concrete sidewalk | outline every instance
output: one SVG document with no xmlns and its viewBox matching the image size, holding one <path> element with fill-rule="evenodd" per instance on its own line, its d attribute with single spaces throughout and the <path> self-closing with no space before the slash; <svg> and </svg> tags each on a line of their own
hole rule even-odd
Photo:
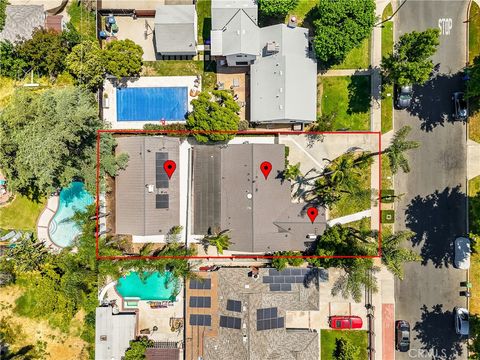
<svg viewBox="0 0 480 360">
<path fill-rule="evenodd" d="M 477 176 L 480 176 L 480 144 L 474 141 L 469 139 L 467 142 L 467 174 L 469 180 Z"/>
<path fill-rule="evenodd" d="M 363 218 L 372 216 L 371 215 L 371 209 L 370 209 L 352 214 L 345 216 L 329 220 L 327 223 L 329 226 L 333 226 L 339 224 L 345 224 L 363 219 Z"/>
</svg>

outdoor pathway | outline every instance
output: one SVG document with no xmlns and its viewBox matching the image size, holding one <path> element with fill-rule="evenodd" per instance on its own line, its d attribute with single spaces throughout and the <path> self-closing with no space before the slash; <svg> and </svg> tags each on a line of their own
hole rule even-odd
<svg viewBox="0 0 480 360">
<path fill-rule="evenodd" d="M 467 140 L 467 175 L 469 180 L 477 176 L 480 176 L 480 144 L 472 140 Z"/>
<path fill-rule="evenodd" d="M 363 218 L 372 216 L 371 215 L 371 209 L 367 209 L 369 210 L 366 210 L 345 216 L 329 220 L 327 223 L 329 226 L 333 226 L 339 224 L 345 224 L 363 219 Z"/>
</svg>

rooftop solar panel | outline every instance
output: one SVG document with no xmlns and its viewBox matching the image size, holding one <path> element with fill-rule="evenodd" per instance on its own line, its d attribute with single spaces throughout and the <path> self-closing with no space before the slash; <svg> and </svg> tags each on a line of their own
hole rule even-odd
<svg viewBox="0 0 480 360">
<path fill-rule="evenodd" d="M 220 316 L 220 327 L 234 329 L 241 329 L 241 319 L 236 317 L 225 316 L 221 315 L 223 316 Z"/>
<path fill-rule="evenodd" d="M 227 305 L 226 309 L 230 311 L 241 312 L 241 301 L 234 300 L 228 299 L 227 301 Z"/>
<path fill-rule="evenodd" d="M 159 209 L 168 209 L 169 207 L 169 195 L 167 194 L 156 194 L 156 208 Z"/>
<path fill-rule="evenodd" d="M 190 284 L 189 288 L 192 289 L 211 289 L 211 279 L 197 280 L 199 279 L 192 279 L 191 281 L 190 279 Z"/>
<path fill-rule="evenodd" d="M 211 317 L 210 315 L 196 314 L 191 314 L 190 317 L 189 324 L 195 326 L 211 326 Z"/>
<path fill-rule="evenodd" d="M 280 285 L 282 284 L 270 284 L 270 291 L 280 291 Z"/>
<path fill-rule="evenodd" d="M 291 291 L 292 289 L 291 284 L 289 283 L 287 284 L 280 284 L 281 286 L 280 290 L 283 291 Z"/>
<path fill-rule="evenodd" d="M 189 305 L 190 307 L 199 308 L 210 308 L 211 306 L 211 298 L 209 297 L 203 297 L 191 296 L 190 299 Z"/>
<path fill-rule="evenodd" d="M 169 181 L 168 176 L 165 171 L 163 167 L 165 161 L 168 160 L 168 153 L 166 152 L 156 152 L 155 155 L 156 178 L 156 188 L 168 188 L 169 186 Z"/>
</svg>

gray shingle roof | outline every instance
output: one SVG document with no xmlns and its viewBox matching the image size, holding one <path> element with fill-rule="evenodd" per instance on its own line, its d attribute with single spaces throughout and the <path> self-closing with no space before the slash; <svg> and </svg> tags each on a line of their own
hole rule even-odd
<svg viewBox="0 0 480 360">
<path fill-rule="evenodd" d="M 312 122 L 316 120 L 317 81 L 316 82 L 317 71 L 316 62 L 308 56 L 308 29 L 299 27 L 290 28 L 283 24 L 279 24 L 260 29 L 260 44 L 263 49 L 262 56 L 257 58 L 255 62 L 251 67 L 251 122 Z M 266 54 L 266 46 L 268 42 L 276 44 L 278 52 L 271 54 Z"/>
<path fill-rule="evenodd" d="M 196 54 L 197 32 L 197 17 L 195 5 L 163 5 L 156 8 L 155 23 L 155 39 L 157 52 L 164 54 Z"/>
<path fill-rule="evenodd" d="M 179 139 L 171 137 L 143 136 L 133 136 L 117 138 L 118 145 L 116 149 L 117 154 L 125 152 L 129 154 L 129 161 L 126 169 L 120 171 L 116 179 L 115 189 L 116 205 L 116 234 L 128 234 L 140 236 L 166 235 L 173 226 L 179 225 Z M 175 161 L 177 165 L 177 169 L 168 182 L 168 188 L 156 188 L 156 152 L 168 152 L 168 159 Z M 169 208 L 156 208 L 156 194 L 169 194 Z M 147 185 L 153 185 L 153 192 L 149 192 Z"/>
<path fill-rule="evenodd" d="M 18 41 L 22 39 L 30 39 L 32 36 L 33 29 L 44 27 L 45 21 L 44 5 L 8 5 L 6 8 L 6 20 L 4 29 L 0 33 L 0 40 L 8 40 L 12 42 Z"/>
</svg>

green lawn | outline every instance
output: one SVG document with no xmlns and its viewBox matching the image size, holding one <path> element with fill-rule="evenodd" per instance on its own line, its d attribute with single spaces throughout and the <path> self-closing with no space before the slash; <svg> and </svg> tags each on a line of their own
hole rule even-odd
<svg viewBox="0 0 480 360">
<path fill-rule="evenodd" d="M 335 340 L 340 337 L 349 339 L 352 343 L 359 348 L 359 353 L 357 359 L 367 359 L 368 357 L 367 351 L 368 343 L 368 338 L 367 331 L 359 330 L 344 331 L 338 330 L 321 330 L 321 360 L 334 360 L 333 353 L 335 349 Z"/>
<path fill-rule="evenodd" d="M 371 229 L 371 219 L 370 217 L 366 217 L 359 220 L 348 223 L 345 224 L 345 226 L 351 227 L 358 230 L 366 229 L 364 230 Z"/>
<path fill-rule="evenodd" d="M 92 40 L 96 40 L 96 19 L 95 12 L 91 12 L 86 9 L 79 1 L 73 1 L 68 7 L 67 11 L 70 17 L 70 22 L 75 28 L 83 37 Z"/>
<path fill-rule="evenodd" d="M 473 59 L 480 54 L 480 9 L 478 5 L 474 2 L 472 2 L 471 5 L 469 17 L 470 20 L 469 25 L 469 60 L 472 64 Z"/>
<path fill-rule="evenodd" d="M 211 23 L 211 0 L 199 0 L 197 3 L 197 17 L 198 21 L 197 25 L 198 29 L 198 40 L 199 44 L 204 44 L 205 39 L 210 39 Z"/>
<path fill-rule="evenodd" d="M 393 174 L 392 174 L 387 155 L 381 155 L 382 157 L 381 172 L 382 179 L 381 184 L 382 190 L 392 189 L 393 187 Z"/>
<path fill-rule="evenodd" d="M 382 133 L 385 133 L 393 129 L 393 85 L 384 85 L 382 91 L 382 104 L 381 109 Z M 393 21 L 388 21 L 383 24 L 382 31 L 382 57 L 386 56 L 393 52 L 394 41 L 393 40 Z M 390 3 L 383 11 L 382 19 L 384 20 L 392 15 L 392 7 Z"/>
<path fill-rule="evenodd" d="M 202 78 L 202 90 L 213 90 L 216 83 L 216 61 L 207 61 L 167 60 L 156 61 L 144 62 L 144 68 L 143 75 L 150 76 L 189 76 L 200 75 Z"/>
<path fill-rule="evenodd" d="M 17 195 L 13 202 L 5 206 L 0 208 L 0 228 L 9 229 L 28 230 L 35 231 L 36 223 L 38 217 L 44 206 L 44 201 L 40 202 L 41 203 L 34 202 L 23 196 Z"/>
<path fill-rule="evenodd" d="M 317 1 L 309 0 L 299 0 L 295 8 L 286 16 L 285 21 L 286 22 L 288 22 L 291 16 L 296 16 L 299 27 L 300 26 L 309 27 L 304 24 L 304 22 L 305 18 L 310 11 L 317 5 Z"/>
<path fill-rule="evenodd" d="M 470 276 L 470 280 L 472 283 L 472 295 L 470 299 L 470 312 L 474 314 L 480 315 L 480 245 L 478 241 L 474 245 L 474 251 L 471 259 Z M 469 208 L 470 231 L 480 236 L 480 228 L 478 228 L 479 219 L 475 219 L 475 214 L 480 214 L 480 198 L 480 175 L 468 181 L 469 183 L 469 189 L 468 194 L 470 199 L 469 203 L 470 209 Z"/>
<path fill-rule="evenodd" d="M 357 47 L 353 49 L 348 53 L 346 57 L 342 63 L 331 67 L 331 69 L 366 69 L 370 64 L 370 37 L 368 37 Z"/>
<path fill-rule="evenodd" d="M 394 43 L 393 34 L 393 23 L 392 21 L 388 21 L 383 24 L 382 33 L 382 57 L 383 57 L 393 52 Z"/>
<path fill-rule="evenodd" d="M 370 130 L 370 98 L 371 88 L 369 76 L 326 77 L 319 76 L 318 82 L 320 88 L 319 95 L 322 94 L 321 99 L 318 99 L 318 104 L 321 104 L 321 114 L 335 114 L 333 129 L 336 130 L 342 129 L 355 130 Z"/>
</svg>

